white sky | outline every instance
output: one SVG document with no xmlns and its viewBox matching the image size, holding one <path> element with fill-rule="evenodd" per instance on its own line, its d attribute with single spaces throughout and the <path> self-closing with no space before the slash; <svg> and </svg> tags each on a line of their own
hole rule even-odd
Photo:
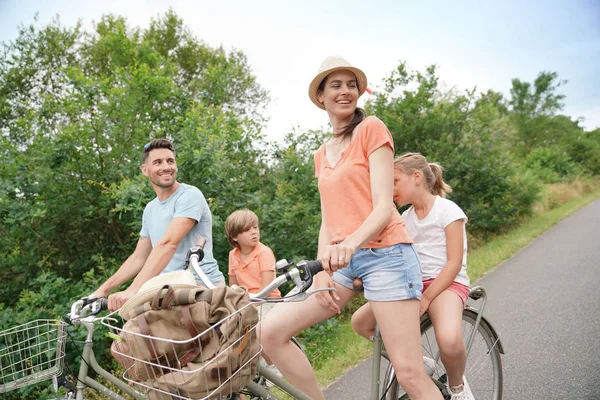
<svg viewBox="0 0 600 400">
<path fill-rule="evenodd" d="M 422 2 L 394 0 L 348 1 L 304 0 L 294 1 L 238 0 L 194 1 L 122 0 L 118 1 L 64 0 L 0 0 L 0 42 L 16 38 L 18 24 L 32 22 L 34 13 L 39 11 L 41 23 L 46 23 L 58 13 L 63 24 L 70 25 L 81 19 L 87 29 L 104 14 L 111 13 L 126 16 L 131 26 L 147 27 L 150 19 L 172 8 L 200 39 L 213 46 L 221 45 L 228 50 L 235 48 L 244 51 L 260 84 L 269 91 L 272 101 L 265 113 L 269 120 L 266 133 L 270 139 L 280 139 L 295 126 L 305 129 L 323 127 L 328 121 L 326 113 L 312 105 L 307 95 L 307 87 L 323 59 L 329 55 L 340 55 L 367 73 L 370 87 L 375 90 L 381 82 L 402 60 L 406 60 L 411 68 L 421 70 L 431 64 L 437 64 L 443 85 L 464 90 L 477 86 L 479 91 L 496 90 L 508 95 L 512 78 L 532 81 L 540 71 L 555 71 L 570 82 L 560 90 L 567 96 L 564 113 L 574 118 L 583 117 L 586 129 L 600 128 L 600 2 L 594 0 L 500 1 L 432 1 Z"/>
</svg>

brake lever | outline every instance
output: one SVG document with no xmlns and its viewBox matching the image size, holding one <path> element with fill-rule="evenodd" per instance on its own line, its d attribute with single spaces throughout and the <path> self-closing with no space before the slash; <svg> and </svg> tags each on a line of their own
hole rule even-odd
<svg viewBox="0 0 600 400">
<path fill-rule="evenodd" d="M 309 297 L 319 292 L 329 291 L 336 292 L 338 291 L 334 288 L 319 288 L 321 289 L 316 289 L 308 291 L 298 293 L 288 297 L 285 297 L 281 298 L 281 302 L 287 303 L 288 302 L 300 302 L 305 300 Z"/>
<path fill-rule="evenodd" d="M 83 297 L 72 304 L 70 313 L 68 315 L 69 319 L 73 320 L 82 319 L 88 316 L 92 315 L 96 315 L 104 309 L 106 309 L 107 301 L 106 299 L 100 299 L 95 296 L 91 296 L 87 297 Z"/>
</svg>

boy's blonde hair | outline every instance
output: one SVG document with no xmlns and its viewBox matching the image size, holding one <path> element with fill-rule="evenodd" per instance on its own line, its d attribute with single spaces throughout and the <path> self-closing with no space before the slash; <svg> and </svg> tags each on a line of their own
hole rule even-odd
<svg viewBox="0 0 600 400">
<path fill-rule="evenodd" d="M 442 197 L 446 197 L 446 194 L 452 192 L 452 187 L 443 181 L 442 174 L 443 169 L 438 163 L 429 163 L 425 157 L 419 153 L 407 153 L 397 157 L 394 161 L 394 167 L 402 172 L 410 175 L 416 170 L 421 171 L 428 186 L 429 191 L 434 195 L 438 195 Z"/>
<path fill-rule="evenodd" d="M 239 244 L 233 239 L 240 234 L 248 230 L 253 226 L 258 225 L 258 219 L 257 215 L 253 212 L 247 209 L 241 209 L 232 213 L 227 219 L 225 224 L 225 228 L 228 241 L 231 246 L 239 248 Z"/>
</svg>

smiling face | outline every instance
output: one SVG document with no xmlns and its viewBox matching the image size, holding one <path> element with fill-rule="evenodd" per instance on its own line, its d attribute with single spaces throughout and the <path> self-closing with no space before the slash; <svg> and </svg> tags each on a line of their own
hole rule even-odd
<svg viewBox="0 0 600 400">
<path fill-rule="evenodd" d="M 359 95 L 359 91 L 356 78 L 354 74 L 347 70 L 339 70 L 332 73 L 325 78 L 323 88 L 317 94 L 318 99 L 329 113 L 337 116 L 343 118 L 353 115 L 356 108 Z"/>
<path fill-rule="evenodd" d="M 143 174 L 147 176 L 153 185 L 163 189 L 167 189 L 171 187 L 175 184 L 177 171 L 178 171 L 175 159 L 175 155 L 171 150 L 163 148 L 158 148 L 150 151 L 145 161 L 141 167 Z"/>
</svg>

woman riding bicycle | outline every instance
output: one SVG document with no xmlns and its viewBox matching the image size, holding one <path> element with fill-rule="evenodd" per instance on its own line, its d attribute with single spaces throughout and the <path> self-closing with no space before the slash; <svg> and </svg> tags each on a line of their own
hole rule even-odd
<svg viewBox="0 0 600 400">
<path fill-rule="evenodd" d="M 422 287 L 420 264 L 400 216 L 393 203 L 393 139 L 387 127 L 376 117 L 365 117 L 364 111 L 357 107 L 357 101 L 367 88 L 367 78 L 361 70 L 352 66 L 341 57 L 328 57 L 309 86 L 309 97 L 316 106 L 327 111 L 333 130 L 333 136 L 316 151 L 315 168 L 321 199 L 322 222 L 319 236 L 318 257 L 325 271 L 315 277 L 315 288 L 332 288 L 336 290 L 318 294 L 301 303 L 281 304 L 276 306 L 262 323 L 262 343 L 267 354 L 289 381 L 314 399 L 324 398 L 308 360 L 300 350 L 290 342 L 291 337 L 303 330 L 338 313 L 354 295 L 353 280 L 360 277 L 364 282 L 365 294 L 377 321 L 391 362 L 395 369 L 398 380 L 413 399 L 442 399 L 441 395 L 426 373 L 423 365 L 420 342 L 419 312 Z"/>
</svg>

